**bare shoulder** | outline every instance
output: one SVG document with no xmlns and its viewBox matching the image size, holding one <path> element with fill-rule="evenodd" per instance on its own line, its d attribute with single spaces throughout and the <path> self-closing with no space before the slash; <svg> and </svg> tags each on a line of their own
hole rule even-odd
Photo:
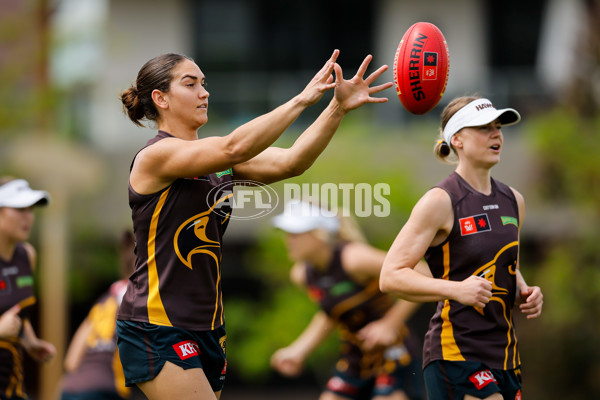
<svg viewBox="0 0 600 400">
<path fill-rule="evenodd" d="M 28 242 L 23 242 L 23 246 L 27 253 L 32 269 L 35 269 L 36 264 L 37 260 L 37 253 L 34 247 Z"/>
<path fill-rule="evenodd" d="M 306 267 L 305 263 L 301 262 L 296 262 L 292 267 L 290 271 L 290 279 L 295 285 L 300 286 L 306 286 Z"/>
<path fill-rule="evenodd" d="M 419 200 L 413 209 L 413 213 L 421 214 L 429 219 L 437 217 L 443 217 L 448 215 L 448 212 L 452 210 L 452 202 L 448 193 L 443 189 L 435 187 L 426 192 Z"/>
<path fill-rule="evenodd" d="M 366 243 L 358 242 L 352 242 L 344 246 L 341 255 L 342 265 L 345 271 L 355 278 L 360 281 L 366 280 L 378 277 L 386 255 L 386 252 L 380 249 L 374 247 Z"/>
<path fill-rule="evenodd" d="M 525 201 L 523 195 L 518 191 L 512 187 L 510 187 L 510 188 L 514 195 L 518 206 L 520 219 L 523 219 L 525 215 Z"/>
</svg>

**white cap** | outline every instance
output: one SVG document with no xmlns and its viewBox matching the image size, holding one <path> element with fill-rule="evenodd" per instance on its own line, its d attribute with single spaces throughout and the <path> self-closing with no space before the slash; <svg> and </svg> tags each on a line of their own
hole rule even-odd
<svg viewBox="0 0 600 400">
<path fill-rule="evenodd" d="M 486 125 L 498 119 L 502 126 L 506 126 L 515 124 L 519 122 L 521 118 L 518 112 L 511 108 L 497 110 L 493 105 L 490 100 L 482 98 L 472 101 L 463 107 L 450 118 L 443 131 L 443 136 L 446 143 L 450 144 L 450 140 L 454 134 L 466 127 L 474 127 Z"/>
<path fill-rule="evenodd" d="M 44 205 L 48 204 L 50 197 L 46 191 L 40 190 L 32 190 L 26 180 L 22 179 L 15 179 L 0 186 L 0 207 L 21 208 L 26 208 L 35 205 Z"/>
<path fill-rule="evenodd" d="M 283 213 L 278 215 L 273 218 L 272 222 L 274 226 L 286 232 L 295 234 L 307 232 L 316 229 L 323 229 L 331 233 L 335 233 L 339 230 L 340 222 L 335 214 L 310 203 L 302 201 L 292 201 L 285 204 Z"/>
</svg>

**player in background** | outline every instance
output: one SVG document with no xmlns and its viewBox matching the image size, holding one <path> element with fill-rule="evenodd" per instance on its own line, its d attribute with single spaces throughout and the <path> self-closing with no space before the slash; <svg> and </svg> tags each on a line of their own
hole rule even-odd
<svg viewBox="0 0 600 400">
<path fill-rule="evenodd" d="M 118 247 L 120 280 L 115 281 L 109 288 L 95 303 L 76 331 L 68 347 L 64 362 L 65 374 L 62 381 L 61 390 L 61 400 L 116 400 L 140 398 L 146 398 L 135 391 L 125 386 L 125 381 L 116 343 L 116 315 L 118 307 L 126 288 L 127 278 L 132 272 L 135 264 L 134 243 L 133 233 L 129 231 L 124 231 L 120 238 Z"/>
<path fill-rule="evenodd" d="M 306 288 L 309 296 L 320 308 L 310 323 L 292 344 L 275 352 L 271 359 L 271 366 L 283 375 L 292 377 L 299 375 L 308 356 L 337 328 L 340 334 L 340 354 L 332 375 L 319 400 L 365 399 L 392 400 L 422 399 L 422 377 L 420 365 L 420 350 L 406 325 L 407 321 L 419 305 L 379 292 L 379 275 L 385 256 L 385 252 L 368 245 L 355 222 L 347 217 L 338 217 L 312 203 L 295 201 L 287 204 L 284 213 L 274 217 L 273 224 L 287 233 L 286 240 L 289 256 L 294 263 L 290 273 L 291 280 L 296 284 Z"/>
<path fill-rule="evenodd" d="M 46 362 L 52 359 L 56 353 L 55 347 L 50 343 L 38 338 L 30 321 L 36 298 L 34 290 L 34 270 L 36 263 L 36 252 L 33 246 L 27 242 L 35 219 L 34 208 L 48 204 L 50 196 L 46 191 L 31 189 L 27 181 L 23 179 L 1 178 L 0 183 L 0 316 L 0 325 L 8 324 L 5 332 L 0 332 L 0 400 L 24 400 L 28 398 L 25 388 L 24 365 L 25 352 L 38 362 Z"/>
<path fill-rule="evenodd" d="M 208 136 L 198 139 L 198 129 L 208 122 L 209 94 L 204 73 L 192 59 L 176 54 L 166 54 L 151 59 L 140 70 L 135 84 L 121 94 L 123 105 L 133 123 L 140 125 L 143 119 L 156 123 L 159 132 L 134 158 L 131 166 L 128 191 L 136 243 L 136 268 L 131 277 L 117 316 L 118 345 L 127 385 L 137 384 L 150 399 L 214 399 L 220 397 L 226 374 L 226 340 L 221 282 L 221 261 L 223 237 L 231 211 L 231 184 L 238 180 L 250 180 L 267 183 L 298 175 L 310 167 L 329 142 L 346 114 L 364 104 L 386 102 L 387 98 L 377 98 L 371 96 L 392 86 L 392 82 L 371 86 L 388 67 L 382 66 L 364 78 L 372 56 L 367 56 L 352 79 L 344 80 L 340 66 L 336 61 L 340 51 L 335 50 L 330 58 L 300 94 L 272 111 L 254 119 L 222 137 Z M 334 93 L 327 107 L 288 149 L 270 147 L 306 108 L 318 102 L 326 92 L 333 89 Z"/>
<path fill-rule="evenodd" d="M 538 317 L 542 311 L 543 297 L 540 287 L 527 285 L 519 269 L 519 236 L 525 214 L 525 203 L 522 195 L 514 189 L 492 178 L 491 169 L 499 162 L 503 143 L 502 127 L 517 123 L 521 116 L 513 109 L 496 109 L 488 99 L 469 96 L 456 98 L 447 105 L 441 116 L 441 136 L 435 148 L 436 156 L 445 161 L 452 155 L 457 162 L 455 171 L 427 192 L 415 205 L 409 219 L 398 234 L 385 259 L 380 280 L 381 291 L 397 295 L 410 301 L 438 303 L 425 338 L 423 353 L 425 384 L 429 398 L 439 400 L 454 399 L 521 399 L 521 374 L 517 340 L 513 318 L 513 307 L 518 306 L 528 319 Z M 424 256 L 434 277 L 423 276 L 412 269 Z"/>
</svg>

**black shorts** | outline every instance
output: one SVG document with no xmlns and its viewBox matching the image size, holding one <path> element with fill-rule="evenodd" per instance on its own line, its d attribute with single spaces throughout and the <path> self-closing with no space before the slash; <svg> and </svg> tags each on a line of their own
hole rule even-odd
<svg viewBox="0 0 600 400">
<path fill-rule="evenodd" d="M 184 369 L 202 368 L 214 392 L 218 392 L 223 388 L 226 372 L 226 337 L 224 325 L 212 331 L 190 331 L 182 328 L 163 326 L 140 322 L 118 320 L 116 328 L 119 353 L 125 377 L 126 387 L 151 380 L 159 374 L 166 360 Z"/>
<path fill-rule="evenodd" d="M 333 375 L 326 384 L 326 391 L 334 393 L 339 396 L 354 400 L 370 399 L 376 396 L 388 396 L 397 390 L 405 393 L 409 399 L 422 399 L 423 387 L 420 361 L 411 358 L 405 346 L 398 345 L 388 348 L 384 358 L 384 363 L 367 376 L 360 377 L 361 373 L 356 373 L 352 368 L 348 368 L 348 359 L 344 357 L 338 361 Z"/>
<path fill-rule="evenodd" d="M 430 399 L 442 400 L 461 399 L 467 394 L 479 398 L 485 398 L 495 393 L 499 393 L 507 400 L 521 400 L 521 373 L 520 368 L 512 370 L 490 369 L 484 363 L 471 361 L 445 361 L 439 360 L 432 362 L 425 367 L 424 372 L 426 391 Z"/>
</svg>

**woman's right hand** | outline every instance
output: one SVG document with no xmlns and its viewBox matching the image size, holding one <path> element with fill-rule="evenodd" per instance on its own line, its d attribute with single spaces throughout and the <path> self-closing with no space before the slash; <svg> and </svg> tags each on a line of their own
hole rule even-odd
<svg viewBox="0 0 600 400">
<path fill-rule="evenodd" d="M 334 66 L 339 55 L 340 51 L 336 49 L 328 61 L 324 65 L 321 70 L 317 72 L 317 73 L 305 88 L 298 96 L 301 103 L 307 106 L 317 103 L 327 91 L 332 89 L 337 85 L 333 81 L 333 74 Z"/>
<path fill-rule="evenodd" d="M 479 276 L 473 275 L 459 283 L 459 288 L 455 292 L 453 299 L 465 305 L 482 308 L 489 302 L 492 295 L 492 283 L 486 279 Z"/>
<path fill-rule="evenodd" d="M 22 321 L 18 314 L 20 311 L 20 306 L 17 304 L 3 313 L 0 317 L 0 338 L 5 337 L 13 337 L 18 336 L 22 325 Z"/>
<path fill-rule="evenodd" d="M 292 347 L 287 347 L 277 350 L 272 356 L 270 362 L 272 367 L 282 375 L 289 377 L 295 377 L 301 374 L 303 366 L 304 361 L 303 360 Z"/>
</svg>

